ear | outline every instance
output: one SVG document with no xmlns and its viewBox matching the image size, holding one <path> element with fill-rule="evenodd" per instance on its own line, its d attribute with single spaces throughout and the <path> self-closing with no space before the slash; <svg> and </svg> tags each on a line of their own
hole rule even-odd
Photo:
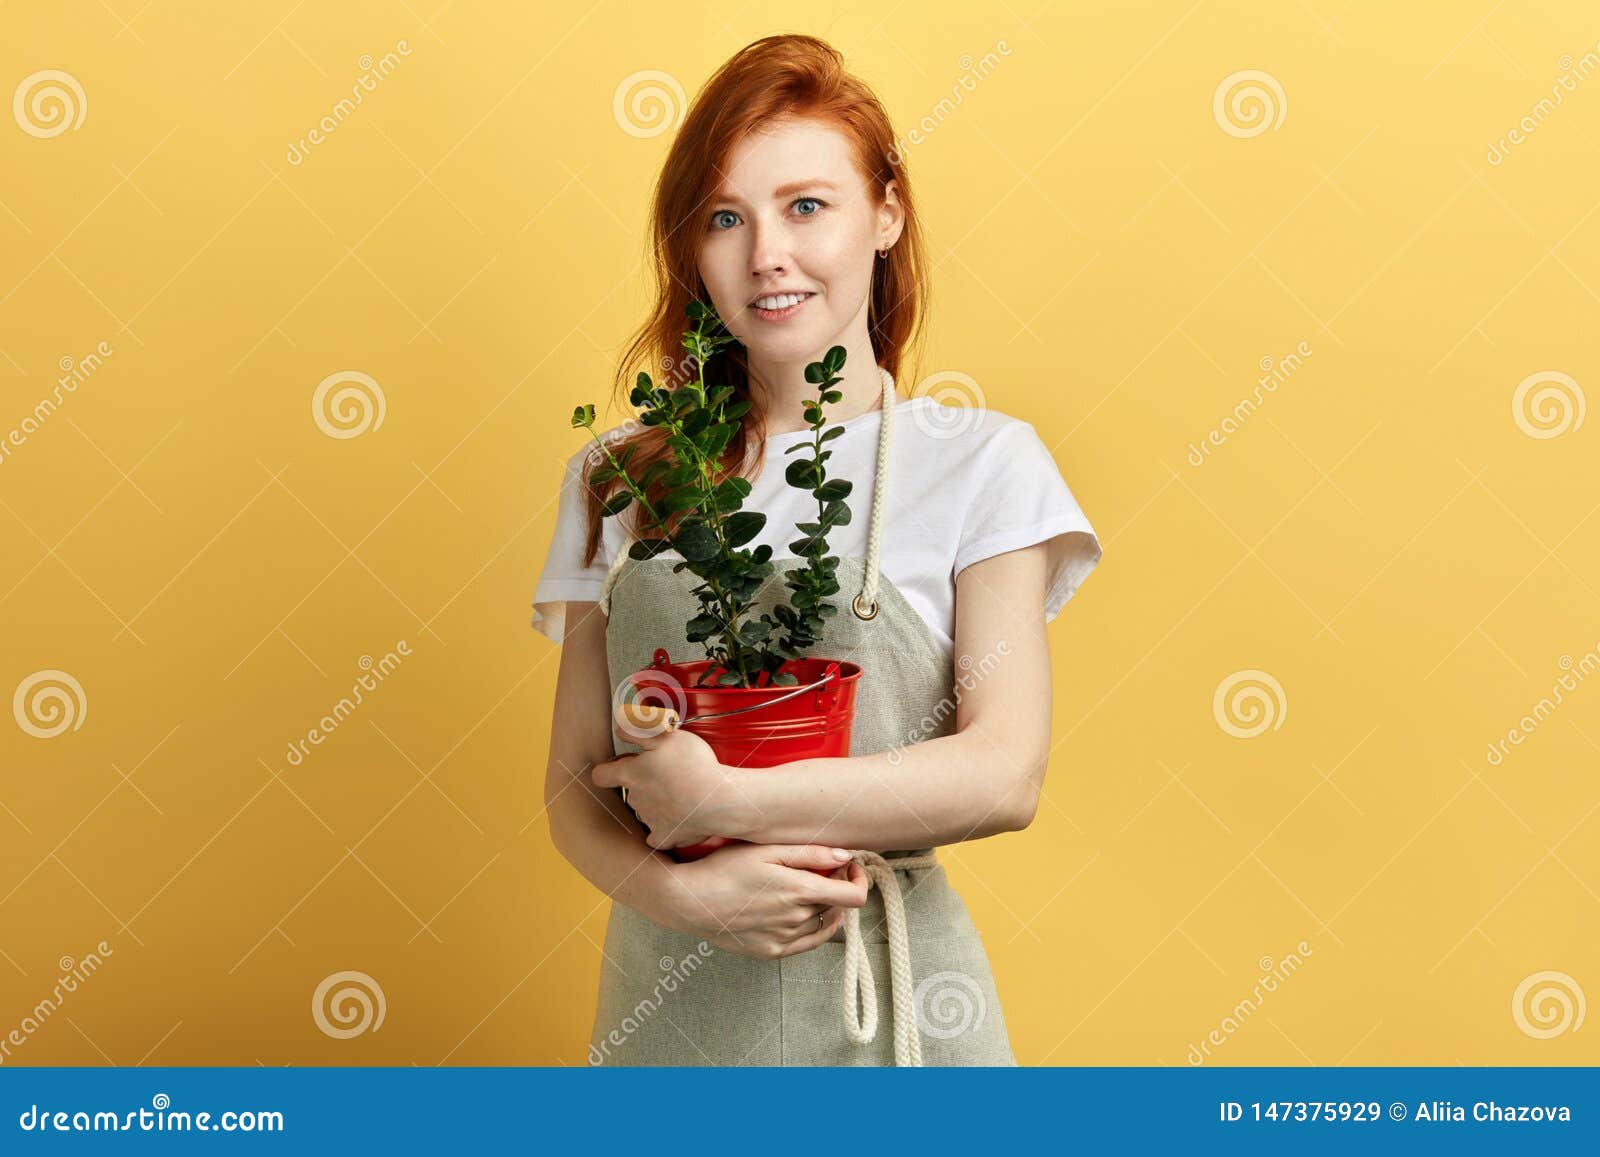
<svg viewBox="0 0 1600 1157">
<path fill-rule="evenodd" d="M 883 203 L 877 208 L 878 232 L 877 249 L 882 249 L 893 245 L 898 241 L 903 230 L 905 214 L 903 206 L 900 201 L 898 179 L 893 178 L 886 184 L 883 195 Z"/>
</svg>

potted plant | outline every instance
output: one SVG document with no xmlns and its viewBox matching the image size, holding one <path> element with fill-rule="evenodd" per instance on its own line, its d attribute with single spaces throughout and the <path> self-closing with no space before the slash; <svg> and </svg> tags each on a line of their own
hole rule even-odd
<svg viewBox="0 0 1600 1157">
<path fill-rule="evenodd" d="M 681 342 L 696 365 L 696 377 L 673 389 L 660 388 L 642 371 L 630 396 L 643 425 L 664 427 L 670 456 L 652 462 L 635 477 L 629 469 L 635 445 L 616 453 L 594 432 L 595 406 L 576 407 L 571 425 L 588 430 L 605 459 L 589 475 L 589 485 L 613 487 L 600 509 L 608 518 L 634 506 L 639 536 L 629 547 L 629 557 L 643 562 L 671 551 L 682 557 L 672 568 L 696 576 L 697 612 L 685 622 L 685 642 L 701 645 L 706 658 L 674 663 L 665 648 L 656 648 L 651 666 L 625 680 L 641 701 L 672 704 L 667 726 L 680 725 L 702 737 L 727 766 L 765 767 L 801 758 L 848 755 L 856 686 L 862 673 L 856 664 L 809 655 L 837 608 L 830 600 L 840 589 L 826 537 L 832 528 L 849 524 L 851 481 L 826 477 L 827 444 L 845 433 L 842 427 L 827 428 L 824 408 L 842 399 L 837 386 L 847 351 L 836 345 L 804 371 L 817 394 L 802 405 L 813 436 L 786 452 L 810 451 L 785 468 L 787 484 L 810 492 L 817 502 L 817 518 L 796 524 L 800 537 L 788 545 L 801 564 L 785 571 L 786 600 L 756 615 L 754 603 L 775 572 L 770 545 L 747 546 L 766 526 L 766 514 L 742 509 L 751 483 L 730 473 L 721 460 L 750 402 L 733 400 L 733 387 L 705 385 L 706 362 L 733 339 L 709 304 L 691 300 L 686 311 L 691 323 Z M 679 860 L 697 859 L 731 841 L 716 837 L 671 852 Z"/>
</svg>

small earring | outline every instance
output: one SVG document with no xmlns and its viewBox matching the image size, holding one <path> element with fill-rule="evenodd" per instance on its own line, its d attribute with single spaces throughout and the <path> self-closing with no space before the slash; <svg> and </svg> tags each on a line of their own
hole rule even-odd
<svg viewBox="0 0 1600 1157">
<path fill-rule="evenodd" d="M 878 256 L 882 259 L 886 259 L 888 254 L 888 247 L 878 250 Z"/>
</svg>

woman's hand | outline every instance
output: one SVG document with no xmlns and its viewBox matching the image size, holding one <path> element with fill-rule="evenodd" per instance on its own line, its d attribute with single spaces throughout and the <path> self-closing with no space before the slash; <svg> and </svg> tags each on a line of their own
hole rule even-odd
<svg viewBox="0 0 1600 1157">
<path fill-rule="evenodd" d="M 739 837 L 743 829 L 742 801 L 729 768 L 721 764 L 711 747 L 699 736 L 677 727 L 631 725 L 614 717 L 614 730 L 617 737 L 645 748 L 593 766 L 592 779 L 597 786 L 626 788 L 626 802 L 649 831 L 647 842 L 652 848 L 663 849 L 696 844 L 711 836 Z"/>
<path fill-rule="evenodd" d="M 833 937 L 848 908 L 860 908 L 866 904 L 869 883 L 859 862 L 837 860 L 840 850 L 816 845 L 768 845 L 730 844 L 698 860 L 674 866 L 674 879 L 680 886 L 672 905 L 684 928 L 718 947 L 757 958 L 773 959 L 812 950 Z M 810 870 L 838 866 L 849 878 L 823 877 Z"/>
</svg>

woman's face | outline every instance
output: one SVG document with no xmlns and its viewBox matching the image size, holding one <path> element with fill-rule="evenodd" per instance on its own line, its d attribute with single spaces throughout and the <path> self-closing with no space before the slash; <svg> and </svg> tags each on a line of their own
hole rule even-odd
<svg viewBox="0 0 1600 1157">
<path fill-rule="evenodd" d="M 754 361 L 776 366 L 816 360 L 826 348 L 839 342 L 858 318 L 864 338 L 866 309 L 877 249 L 896 241 L 902 221 L 893 181 L 880 207 L 855 165 L 848 139 L 829 125 L 810 119 L 784 119 L 748 134 L 730 153 L 721 185 L 704 208 L 698 268 L 717 312 Z M 765 300 L 789 293 L 807 295 L 802 302 L 771 310 L 763 307 L 786 303 Z"/>
</svg>

